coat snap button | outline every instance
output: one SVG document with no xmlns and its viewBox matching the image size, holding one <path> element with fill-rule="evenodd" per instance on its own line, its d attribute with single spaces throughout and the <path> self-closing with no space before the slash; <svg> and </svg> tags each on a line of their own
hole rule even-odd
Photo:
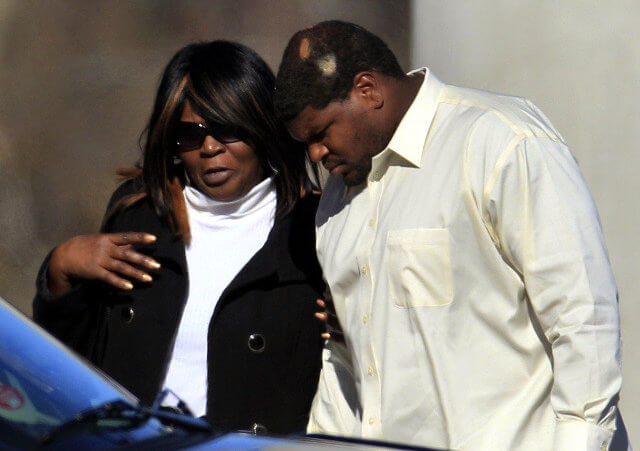
<svg viewBox="0 0 640 451">
<path fill-rule="evenodd" d="M 251 432 L 255 435 L 262 435 L 267 433 L 268 432 L 267 428 L 263 425 L 256 423 L 254 423 L 251 427 Z"/>
<path fill-rule="evenodd" d="M 127 324 L 131 323 L 135 314 L 135 313 L 134 309 L 130 306 L 124 306 L 121 312 L 123 322 Z"/>
<path fill-rule="evenodd" d="M 265 348 L 266 342 L 264 338 L 261 334 L 250 334 L 248 341 L 248 346 L 251 351 L 255 353 L 262 353 Z"/>
</svg>

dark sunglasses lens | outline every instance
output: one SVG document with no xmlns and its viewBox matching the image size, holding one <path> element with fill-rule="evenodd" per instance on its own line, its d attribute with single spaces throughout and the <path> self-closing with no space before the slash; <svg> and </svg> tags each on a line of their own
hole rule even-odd
<svg viewBox="0 0 640 451">
<path fill-rule="evenodd" d="M 202 146 L 207 134 L 207 129 L 195 123 L 189 122 L 181 122 L 177 125 L 176 132 L 176 144 L 179 151 L 185 151 L 197 149 Z"/>
<path fill-rule="evenodd" d="M 238 141 L 243 141 L 245 138 L 244 134 L 240 128 L 238 127 L 226 125 L 217 125 L 211 130 L 217 140 L 223 143 L 230 143 Z"/>
</svg>

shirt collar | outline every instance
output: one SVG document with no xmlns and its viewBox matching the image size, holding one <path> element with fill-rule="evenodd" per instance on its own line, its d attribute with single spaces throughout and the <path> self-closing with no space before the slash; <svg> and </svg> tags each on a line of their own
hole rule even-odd
<svg viewBox="0 0 640 451">
<path fill-rule="evenodd" d="M 225 216 L 229 218 L 238 218 L 249 215 L 265 207 L 270 205 L 276 201 L 276 195 L 275 182 L 273 177 L 268 177 L 252 187 L 249 192 L 237 199 L 232 201 L 219 201 L 211 198 L 207 194 L 195 187 L 189 184 L 185 185 L 183 193 L 190 215 L 196 215 L 202 221 L 207 222 Z"/>
<path fill-rule="evenodd" d="M 444 86 L 427 68 L 423 67 L 410 72 L 408 75 L 420 72 L 424 73 L 424 80 L 414 100 L 405 114 L 384 151 L 373 157 L 373 165 L 377 166 L 377 160 L 388 161 L 388 152 L 393 152 L 416 167 L 420 168 L 425 141 L 436 111 L 439 99 Z"/>
</svg>

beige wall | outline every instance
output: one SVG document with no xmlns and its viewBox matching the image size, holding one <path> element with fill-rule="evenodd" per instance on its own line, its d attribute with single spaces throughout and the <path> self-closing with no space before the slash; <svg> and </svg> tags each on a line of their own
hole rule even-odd
<svg viewBox="0 0 640 451">
<path fill-rule="evenodd" d="M 412 5 L 412 63 L 414 67 L 428 65 L 441 80 L 448 83 L 529 97 L 547 114 L 565 138 L 577 159 L 598 206 L 619 290 L 623 343 L 623 385 L 621 407 L 631 438 L 640 441 L 640 411 L 635 403 L 640 397 L 640 329 L 636 324 L 640 319 L 640 309 L 634 304 L 640 296 L 638 269 L 640 246 L 637 235 L 640 230 L 640 179 L 637 175 L 640 171 L 640 107 L 640 3 L 636 0 L 541 0 L 493 0 L 478 2 L 413 0 Z"/>
<path fill-rule="evenodd" d="M 195 40 L 227 39 L 239 41 L 256 49 L 275 71 L 286 42 L 295 31 L 319 21 L 334 18 L 358 22 L 380 35 L 391 44 L 404 64 L 408 65 L 409 45 L 409 1 L 327 0 L 310 2 L 302 0 L 147 0 L 120 2 L 108 0 L 0 0 L 0 295 L 28 313 L 37 269 L 49 249 L 75 234 L 96 232 L 110 194 L 116 185 L 115 169 L 133 164 L 138 157 L 138 137 L 150 113 L 157 82 L 164 67 L 178 48 Z"/>
</svg>

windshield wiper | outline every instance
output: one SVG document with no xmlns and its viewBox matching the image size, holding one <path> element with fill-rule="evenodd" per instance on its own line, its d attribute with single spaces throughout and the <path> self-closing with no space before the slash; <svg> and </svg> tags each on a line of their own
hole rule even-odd
<svg viewBox="0 0 640 451">
<path fill-rule="evenodd" d="M 103 419 L 114 419 L 127 421 L 135 426 L 153 417 L 159 420 L 162 424 L 175 425 L 185 428 L 209 433 L 213 432 L 209 423 L 202 419 L 196 418 L 180 413 L 166 411 L 156 407 L 148 408 L 135 406 L 123 400 L 118 399 L 79 413 L 73 418 L 50 431 L 39 440 L 37 447 L 42 447 L 87 425 L 92 425 Z"/>
<path fill-rule="evenodd" d="M 102 405 L 79 413 L 70 420 L 53 429 L 44 435 L 38 442 L 37 447 L 41 447 L 51 443 L 59 437 L 66 435 L 74 430 L 87 424 L 94 424 L 100 420 L 107 419 L 112 419 L 125 420 L 135 424 L 140 423 L 147 419 L 152 413 L 145 409 L 136 407 L 125 401 L 119 399 L 102 404 Z"/>
</svg>

